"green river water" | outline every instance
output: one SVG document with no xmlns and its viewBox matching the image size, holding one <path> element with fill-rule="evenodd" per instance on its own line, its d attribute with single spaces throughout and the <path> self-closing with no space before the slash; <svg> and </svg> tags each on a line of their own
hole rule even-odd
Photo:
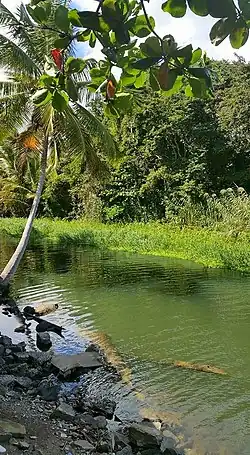
<svg viewBox="0 0 250 455">
<path fill-rule="evenodd" d="M 201 453 L 250 455 L 250 344 L 249 340 L 250 316 L 250 276 L 207 268 L 186 261 L 121 253 L 104 252 L 76 247 L 58 248 L 46 245 L 42 248 L 28 251 L 15 279 L 14 288 L 17 292 L 20 305 L 34 304 L 42 302 L 59 302 L 59 310 L 49 317 L 67 328 L 66 342 L 59 342 L 58 350 L 71 352 L 82 344 L 81 335 L 87 329 L 109 334 L 110 341 L 131 369 L 133 386 L 142 391 L 149 406 L 170 415 L 184 426 L 192 436 Z M 211 364 L 225 370 L 229 376 L 221 376 L 174 368 L 172 364 L 174 360 Z M 16 324 L 13 319 L 2 315 L 0 319 L 0 330 L 11 333 Z M 0 253 L 0 266 L 5 262 L 14 247 L 8 242 L 2 241 Z"/>
</svg>

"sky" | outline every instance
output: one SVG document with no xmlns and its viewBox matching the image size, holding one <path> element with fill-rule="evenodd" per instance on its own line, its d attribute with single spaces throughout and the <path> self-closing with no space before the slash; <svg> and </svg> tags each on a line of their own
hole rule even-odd
<svg viewBox="0 0 250 455">
<path fill-rule="evenodd" d="M 217 59 L 221 59 L 222 58 L 230 60 L 234 59 L 234 54 L 235 50 L 230 45 L 229 39 L 226 39 L 222 44 L 217 47 L 213 46 L 209 40 L 209 32 L 213 24 L 217 20 L 210 17 L 198 17 L 189 11 L 184 18 L 179 19 L 173 18 L 167 13 L 163 13 L 161 7 L 163 0 L 150 0 L 150 3 L 146 3 L 148 13 L 152 15 L 156 21 L 156 29 L 160 36 L 163 36 L 167 34 L 172 34 L 180 47 L 181 46 L 192 43 L 194 48 L 200 47 L 207 52 L 208 56 Z M 97 4 L 96 0 L 73 0 L 73 6 L 74 6 L 82 10 L 95 10 Z M 79 50 L 81 55 L 90 56 L 97 59 L 102 57 L 99 45 L 94 50 L 87 48 L 85 44 L 82 44 Z M 250 61 L 250 40 L 239 50 L 237 50 L 237 54 L 244 57 L 248 61 Z M 4 0 L 1 2 L 14 11 L 16 7 L 21 1 L 16 0 Z"/>
</svg>

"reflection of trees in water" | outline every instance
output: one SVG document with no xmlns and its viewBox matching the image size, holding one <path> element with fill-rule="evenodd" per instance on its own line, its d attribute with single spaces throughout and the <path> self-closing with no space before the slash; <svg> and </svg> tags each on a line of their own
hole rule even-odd
<svg viewBox="0 0 250 455">
<path fill-rule="evenodd" d="M 128 257 L 100 250 L 87 250 L 80 247 L 70 246 L 61 247 L 45 242 L 39 246 L 35 246 L 31 243 L 22 262 L 22 266 L 19 271 L 19 277 L 36 272 L 47 274 L 54 273 L 58 274 L 69 273 L 72 277 L 83 276 L 86 286 L 102 286 L 111 287 L 119 285 L 135 285 L 142 282 L 146 288 L 148 283 L 149 291 L 178 295 L 192 295 L 198 293 L 202 282 L 207 281 L 208 278 L 215 275 L 219 280 L 225 272 L 218 270 L 213 271 L 202 268 L 192 268 L 187 265 L 187 267 L 180 263 L 172 264 L 167 262 L 163 264 L 155 263 L 153 258 L 139 258 L 132 255 Z M 2 237 L 0 247 L 0 261 L 1 265 L 5 264 L 13 252 L 16 241 L 10 240 Z"/>
</svg>

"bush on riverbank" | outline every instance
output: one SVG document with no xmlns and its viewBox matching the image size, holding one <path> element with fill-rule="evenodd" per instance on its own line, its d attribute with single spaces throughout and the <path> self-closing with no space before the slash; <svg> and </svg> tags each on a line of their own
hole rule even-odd
<svg viewBox="0 0 250 455">
<path fill-rule="evenodd" d="M 93 223 L 82 221 L 54 221 L 50 219 L 38 219 L 35 223 L 31 239 L 32 244 L 37 245 L 45 239 L 50 242 L 55 242 L 64 246 L 68 244 L 85 245 L 119 251 L 135 252 L 145 254 L 173 257 L 192 260 L 210 267 L 223 267 L 234 270 L 250 271 L 250 232 L 246 231 L 232 232 L 225 229 L 219 230 L 206 228 L 190 227 L 181 228 L 173 224 L 150 223 L 146 224 L 137 223 L 129 224 L 109 224 Z M 13 218 L 11 219 L 0 219 L 0 233 L 16 238 L 20 236 L 26 220 Z"/>
</svg>

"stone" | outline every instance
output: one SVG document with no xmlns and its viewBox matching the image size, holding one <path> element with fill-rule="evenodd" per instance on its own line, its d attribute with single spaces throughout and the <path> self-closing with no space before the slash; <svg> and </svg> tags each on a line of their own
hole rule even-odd
<svg viewBox="0 0 250 455">
<path fill-rule="evenodd" d="M 113 417 L 116 407 L 116 403 L 112 400 L 106 397 L 102 398 L 94 398 L 89 402 L 89 406 L 94 413 L 104 416 L 108 419 L 111 420 Z"/>
<path fill-rule="evenodd" d="M 15 376 L 13 375 L 4 374 L 0 376 L 0 386 L 9 387 L 13 385 L 15 381 Z"/>
<path fill-rule="evenodd" d="M 65 403 L 62 403 L 52 412 L 51 417 L 52 418 L 58 418 L 67 421 L 74 421 L 75 417 L 75 412 L 72 406 L 69 405 Z"/>
<path fill-rule="evenodd" d="M 19 326 L 14 329 L 14 332 L 19 333 L 25 333 L 25 325 L 23 324 Z"/>
<path fill-rule="evenodd" d="M 26 346 L 25 342 L 21 342 L 17 344 L 13 344 L 11 348 L 12 352 L 24 352 L 25 350 L 25 346 Z"/>
<path fill-rule="evenodd" d="M 59 372 L 65 376 L 71 375 L 73 373 L 78 372 L 82 372 L 95 369 L 102 366 L 101 362 L 99 361 L 99 357 L 97 353 L 93 352 L 83 352 L 83 353 L 72 355 L 65 355 L 61 354 L 52 356 L 51 363 Z"/>
<path fill-rule="evenodd" d="M 0 357 L 4 355 L 5 349 L 6 348 L 2 345 L 0 345 Z"/>
<path fill-rule="evenodd" d="M 5 420 L 0 419 L 0 431 L 5 431 L 6 433 L 10 433 L 11 435 L 12 436 L 16 438 L 23 438 L 26 434 L 26 428 L 22 425 L 18 423 L 13 421 Z"/>
<path fill-rule="evenodd" d="M 60 385 L 57 379 L 54 375 L 50 375 L 48 379 L 45 379 L 41 381 L 37 389 L 38 394 L 42 397 L 43 400 L 48 401 L 56 401 L 58 398 L 59 393 L 60 389 Z"/>
<path fill-rule="evenodd" d="M 163 437 L 160 431 L 153 427 L 145 423 L 134 423 L 128 428 L 130 442 L 140 448 L 144 448 L 146 449 L 154 447 L 160 447 Z"/>
<path fill-rule="evenodd" d="M 1 430 L 0 428 L 0 443 L 5 442 L 9 442 L 9 441 L 11 438 L 11 433 L 6 432 L 5 430 Z"/>
<path fill-rule="evenodd" d="M 174 449 L 177 445 L 179 441 L 177 437 L 170 431 L 168 430 L 164 430 L 163 433 L 163 439 L 161 443 L 160 449 L 162 453 L 164 453 L 168 454 L 169 450 Z"/>
<path fill-rule="evenodd" d="M 94 418 L 95 422 L 96 422 L 97 428 L 101 429 L 105 429 L 107 426 L 107 421 L 105 417 L 106 416 L 98 416 Z"/>
<path fill-rule="evenodd" d="M 20 449 L 25 451 L 29 449 L 30 448 L 30 444 L 24 441 L 19 441 L 18 444 L 17 448 L 18 447 Z"/>
<path fill-rule="evenodd" d="M 12 354 L 12 350 L 10 348 L 6 348 L 5 352 L 5 356 L 13 355 Z"/>
<path fill-rule="evenodd" d="M 116 452 L 116 455 L 133 455 L 132 448 L 129 446 L 125 446 L 124 448 Z"/>
<path fill-rule="evenodd" d="M 14 358 L 17 362 L 24 363 L 22 362 L 27 363 L 28 363 L 30 359 L 30 357 L 29 353 L 25 352 L 15 352 L 14 354 L 13 352 Z"/>
<path fill-rule="evenodd" d="M 74 441 L 75 448 L 76 447 L 82 449 L 84 451 L 92 451 L 94 450 L 94 446 L 87 441 L 85 440 L 79 440 L 81 439 Z"/>
<path fill-rule="evenodd" d="M 1 396 L 5 397 L 7 392 L 7 390 L 5 386 L 1 385 L 0 386 L 0 396 Z"/>
<path fill-rule="evenodd" d="M 3 336 L 0 336 L 0 344 L 2 344 L 4 346 L 9 348 L 10 346 L 11 348 L 12 342 L 11 338 L 10 338 L 7 336 L 1 335 Z"/>
<path fill-rule="evenodd" d="M 23 389 L 30 389 L 32 387 L 33 383 L 31 379 L 26 377 L 17 377 L 19 378 L 15 378 L 14 385 L 16 387 Z"/>
<path fill-rule="evenodd" d="M 5 360 L 1 357 L 0 358 L 0 367 L 2 367 L 6 364 Z"/>
<path fill-rule="evenodd" d="M 50 336 L 51 335 L 47 332 L 40 332 L 42 333 L 37 333 L 36 342 L 38 348 L 43 351 L 48 351 L 52 346 L 52 342 Z"/>
<path fill-rule="evenodd" d="M 0 454 L 5 454 L 7 452 L 5 448 L 4 447 L 0 445 Z"/>
<path fill-rule="evenodd" d="M 52 353 L 48 352 L 31 351 L 30 353 L 29 351 L 29 356 L 32 363 L 36 365 L 42 366 L 47 363 L 51 361 L 52 355 Z"/>
</svg>

